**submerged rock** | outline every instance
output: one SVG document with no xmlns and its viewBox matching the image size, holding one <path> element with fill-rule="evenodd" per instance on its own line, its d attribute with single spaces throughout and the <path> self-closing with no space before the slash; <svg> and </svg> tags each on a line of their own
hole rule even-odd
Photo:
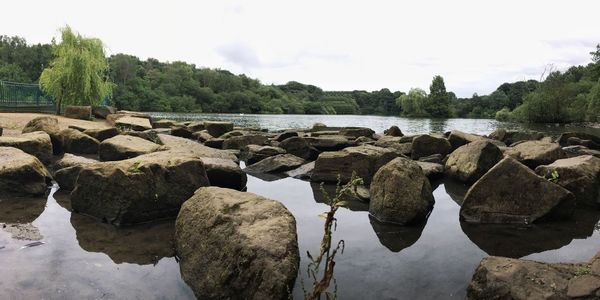
<svg viewBox="0 0 600 300">
<path fill-rule="evenodd" d="M 152 142 L 137 137 L 124 135 L 119 135 L 101 142 L 99 148 L 99 154 L 100 160 L 107 161 L 122 160 L 157 151 L 159 150 L 161 146 Z"/>
<path fill-rule="evenodd" d="M 269 157 L 247 167 L 243 170 L 249 173 L 278 173 L 288 171 L 297 168 L 307 162 L 303 159 L 291 154 L 281 154 L 275 156 Z"/>
<path fill-rule="evenodd" d="M 0 146 L 17 148 L 27 153 L 36 157 L 42 162 L 47 164 L 51 161 L 53 153 L 53 148 L 50 136 L 46 133 L 42 131 L 36 131 L 34 132 L 26 133 L 13 137 L 4 136 L 0 137 Z"/>
<path fill-rule="evenodd" d="M 441 137 L 436 137 L 429 135 L 421 135 L 414 138 L 412 142 L 412 150 L 411 157 L 414 159 L 418 159 L 425 156 L 429 156 L 435 154 L 440 154 L 444 156 L 451 152 L 451 146 L 450 142 L 446 139 Z"/>
<path fill-rule="evenodd" d="M 290 296 L 299 268 L 299 254 L 295 218 L 281 203 L 250 193 L 212 187 L 199 188 L 194 195 L 184 203 L 177 219 L 175 232 L 177 253 L 180 258 L 180 269 L 183 278 L 199 299 L 286 299 Z"/>
<path fill-rule="evenodd" d="M 44 195 L 52 179 L 48 171 L 45 167 L 36 157 L 26 153 L 19 149 L 11 147 L 0 147 L 0 192 L 4 193 L 26 195 Z"/>
<path fill-rule="evenodd" d="M 502 160 L 481 177 L 469 190 L 461 207 L 460 214 L 463 219 L 468 222 L 491 223 L 513 223 L 530 224 L 541 218 L 560 218 L 571 214 L 575 203 L 573 194 L 560 186 L 549 181 L 537 175 L 530 169 L 512 158 L 508 157 Z"/>
<path fill-rule="evenodd" d="M 510 156 L 533 169 L 540 165 L 546 165 L 551 163 L 558 159 L 566 157 L 566 155 L 562 149 L 558 144 L 544 141 L 526 141 L 507 149 L 504 153 L 506 156 Z"/>
<path fill-rule="evenodd" d="M 535 169 L 536 173 L 543 177 L 551 179 L 556 183 L 574 194 L 578 204 L 583 204 L 593 206 L 600 206 L 600 158 L 589 155 L 585 155 L 566 159 L 560 159 L 549 165 L 539 166 Z M 552 173 L 557 174 L 557 178 L 553 178 Z"/>
<path fill-rule="evenodd" d="M 370 183 L 373 176 L 377 171 L 381 167 L 400 155 L 393 150 L 365 144 L 359 146 L 346 148 L 340 151 L 330 152 L 325 152 L 320 154 L 316 161 L 312 176 L 310 181 L 323 182 L 338 182 L 338 174 L 343 184 L 349 181 L 354 171 L 356 175 L 362 178 L 366 184 Z"/>
<path fill-rule="evenodd" d="M 170 151 L 160 151 L 121 161 L 103 162 L 83 166 L 80 172 L 71 196 L 72 207 L 77 212 L 93 216 L 117 225 L 138 223 L 165 218 L 172 218 L 177 214 L 182 203 L 191 196 L 197 188 L 209 185 L 204 165 L 201 159 Z"/>
<path fill-rule="evenodd" d="M 431 186 L 428 179 L 424 174 L 420 166 L 415 162 L 407 158 L 400 157 L 391 161 L 379 169 L 373 178 L 370 188 L 370 192 L 371 198 L 369 206 L 369 214 L 380 222 L 385 223 L 400 224 L 402 225 L 420 222 L 428 216 L 434 204 L 434 200 Z"/>
<path fill-rule="evenodd" d="M 461 181 L 468 183 L 472 183 L 477 180 L 498 162 L 503 158 L 503 154 L 498 147 L 488 141 L 480 140 L 461 146 L 450 154 L 445 164 L 446 171 L 449 175 L 449 176 Z"/>
<path fill-rule="evenodd" d="M 590 265 L 600 258 L 598 254 L 589 264 L 569 264 L 559 263 L 553 264 L 499 257 L 487 257 L 483 259 L 477 268 L 467 291 L 467 299 L 570 299 L 574 298 L 589 299 L 598 299 L 599 295 L 595 292 L 600 289 L 600 274 L 593 273 L 588 271 L 581 271 L 591 269 Z"/>
</svg>

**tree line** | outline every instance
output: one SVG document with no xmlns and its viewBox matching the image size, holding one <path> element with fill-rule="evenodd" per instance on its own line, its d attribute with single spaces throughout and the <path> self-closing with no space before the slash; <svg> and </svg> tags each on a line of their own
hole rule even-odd
<svg viewBox="0 0 600 300">
<path fill-rule="evenodd" d="M 467 98 L 457 98 L 453 92 L 446 90 L 443 76 L 434 76 L 428 91 L 418 88 L 411 88 L 407 93 L 385 89 L 377 91 L 324 91 L 317 86 L 291 81 L 282 85 L 268 85 L 242 74 L 237 75 L 225 70 L 200 67 L 184 62 L 162 62 L 152 58 L 142 60 L 135 56 L 119 53 L 106 58 L 100 39 L 82 37 L 66 26 L 61 31 L 61 41 L 52 40 L 51 44 L 29 44 L 21 37 L 0 36 L 0 80 L 31 83 L 40 83 L 43 90 L 56 98 L 75 104 L 97 104 L 109 96 L 112 105 L 120 109 L 144 111 L 278 114 L 340 114 L 399 115 L 407 117 L 457 118 L 493 118 L 526 122 L 564 122 L 597 121 L 600 114 L 600 44 L 592 54 L 592 62 L 585 66 L 574 66 L 563 72 L 550 69 L 542 81 L 530 80 L 502 84 L 493 92 L 488 95 L 477 95 Z M 69 76 L 76 73 L 82 76 Z"/>
</svg>

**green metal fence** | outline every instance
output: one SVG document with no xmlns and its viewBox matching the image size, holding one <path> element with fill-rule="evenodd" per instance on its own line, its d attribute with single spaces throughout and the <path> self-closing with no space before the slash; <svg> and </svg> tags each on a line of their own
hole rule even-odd
<svg viewBox="0 0 600 300">
<path fill-rule="evenodd" d="M 42 92 L 37 84 L 28 84 L 4 81 L 0 81 L 0 111 L 55 111 L 55 104 L 53 100 Z"/>
</svg>

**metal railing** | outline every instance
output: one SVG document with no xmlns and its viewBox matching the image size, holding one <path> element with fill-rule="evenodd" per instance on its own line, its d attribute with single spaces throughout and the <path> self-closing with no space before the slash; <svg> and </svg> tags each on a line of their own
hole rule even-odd
<svg viewBox="0 0 600 300">
<path fill-rule="evenodd" d="M 52 98 L 41 91 L 38 84 L 28 84 L 4 81 L 0 80 L 0 111 L 55 111 L 55 104 Z"/>
</svg>

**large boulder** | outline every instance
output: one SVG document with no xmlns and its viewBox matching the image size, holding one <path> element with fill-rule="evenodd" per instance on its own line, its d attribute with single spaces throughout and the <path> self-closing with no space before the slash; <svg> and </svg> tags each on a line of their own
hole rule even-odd
<svg viewBox="0 0 600 300">
<path fill-rule="evenodd" d="M 490 142 L 485 140 L 478 140 L 459 147 L 453 152 L 449 156 L 445 164 L 446 172 L 452 177 L 466 183 L 472 183 L 476 181 L 498 162 L 503 158 L 503 155 L 499 148 Z"/>
<path fill-rule="evenodd" d="M 384 131 L 384 133 L 385 136 L 401 137 L 404 135 L 398 126 L 394 125 Z"/>
<path fill-rule="evenodd" d="M 242 152 L 247 164 L 250 165 L 258 162 L 266 158 L 277 155 L 287 153 L 284 149 L 277 147 L 269 146 L 249 145 L 244 148 Z"/>
<path fill-rule="evenodd" d="M 598 147 L 600 144 L 600 137 L 591 134 L 580 132 L 568 132 L 561 134 L 557 141 L 562 147 L 567 146 L 575 144 L 583 145 L 591 149 L 600 150 Z M 574 142 L 569 143 L 569 140 L 573 141 L 573 138 L 580 141 L 580 143 L 572 143 Z"/>
<path fill-rule="evenodd" d="M 468 222 L 489 223 L 511 223 L 530 224 L 542 218 L 560 218 L 571 214 L 575 203 L 573 194 L 562 187 L 547 180 L 535 174 L 531 169 L 512 158 L 508 157 L 502 160 L 481 177 L 468 191 L 461 207 L 460 214 L 463 219 Z"/>
<path fill-rule="evenodd" d="M 228 159 L 216 158 L 200 157 L 204 164 L 209 181 L 211 186 L 214 186 L 238 190 L 242 190 L 246 187 L 247 179 L 246 173 L 241 169 L 239 165 L 232 160 Z"/>
<path fill-rule="evenodd" d="M 77 130 L 68 128 L 63 130 L 59 133 L 62 139 L 63 151 L 66 152 L 78 154 L 94 154 L 98 153 L 100 142 L 96 139 Z"/>
<path fill-rule="evenodd" d="M 194 195 L 184 203 L 177 218 L 175 235 L 177 254 L 180 259 L 180 268 L 183 279 L 192 289 L 198 299 L 289 299 L 299 268 L 299 254 L 295 220 L 293 216 L 281 203 L 250 193 L 214 187 L 199 188 Z"/>
<path fill-rule="evenodd" d="M 216 138 L 217 138 L 228 132 L 233 130 L 233 123 L 229 122 L 205 121 L 204 124 L 205 129 L 207 130 L 209 134 Z"/>
<path fill-rule="evenodd" d="M 337 182 L 339 174 L 342 183 L 349 182 L 353 172 L 363 179 L 366 184 L 370 183 L 373 176 L 381 167 L 400 155 L 393 150 L 365 144 L 359 146 L 346 148 L 340 151 L 330 152 L 325 152 L 320 154 L 316 161 L 314 170 L 311 176 L 311 181 L 322 182 Z"/>
<path fill-rule="evenodd" d="M 105 128 L 94 128 L 86 129 L 82 132 L 92 137 L 101 142 L 107 139 L 115 136 L 119 134 L 119 132 L 117 128 L 113 127 L 109 127 Z"/>
<path fill-rule="evenodd" d="M 306 163 L 304 159 L 291 154 L 282 154 L 270 157 L 269 157 L 262 160 L 245 168 L 244 171 L 251 173 L 278 173 L 288 171 L 297 168 Z"/>
<path fill-rule="evenodd" d="M 399 154 L 410 156 L 412 151 L 412 142 L 407 142 L 400 137 L 383 136 L 378 140 L 373 143 L 374 146 L 385 148 L 391 148 L 396 150 Z"/>
<path fill-rule="evenodd" d="M 600 256 L 598 255 L 589 263 L 574 264 L 558 263 L 553 264 L 493 256 L 484 258 L 477 268 L 467 289 L 467 299 L 514 299 L 518 300 L 533 299 L 600 299 L 600 273 L 593 271 L 593 264 L 600 261 Z"/>
<path fill-rule="evenodd" d="M 46 133 L 42 131 L 34 131 L 36 132 L 25 133 L 14 137 L 4 136 L 0 137 L 0 146 L 17 148 L 27 153 L 36 157 L 45 164 L 48 164 L 52 158 L 53 152 L 53 148 L 50 136 Z"/>
<path fill-rule="evenodd" d="M 422 170 L 424 175 L 431 180 L 439 179 L 440 178 L 444 177 L 444 165 L 438 163 L 430 162 L 419 161 L 415 161 L 421 168 Z"/>
<path fill-rule="evenodd" d="M 162 147 L 157 144 L 138 137 L 123 135 L 118 135 L 102 142 L 99 146 L 99 159 L 105 161 L 122 160 L 157 151 Z"/>
<path fill-rule="evenodd" d="M 600 158 L 588 155 L 564 159 L 560 159 L 549 165 L 538 166 L 534 171 L 541 176 L 552 180 L 559 185 L 572 192 L 575 196 L 578 204 L 582 204 L 594 206 L 600 205 Z M 553 172 L 557 177 L 553 177 Z"/>
<path fill-rule="evenodd" d="M 235 136 L 228 138 L 223 141 L 223 149 L 236 149 L 240 150 L 249 145 L 264 145 L 267 143 L 268 139 L 266 136 L 258 134 L 249 134 L 247 135 Z"/>
<path fill-rule="evenodd" d="M 89 120 L 91 119 L 92 115 L 92 107 L 90 106 L 66 106 L 65 111 L 65 117 L 74 119 Z"/>
<path fill-rule="evenodd" d="M 59 133 L 61 129 L 58 124 L 58 120 L 56 117 L 46 116 L 41 116 L 35 118 L 31 120 L 26 124 L 22 130 L 22 133 L 29 133 L 37 131 L 41 131 L 45 132 L 50 136 L 52 144 L 53 154 L 60 154 L 62 151 L 62 142 Z"/>
<path fill-rule="evenodd" d="M 378 222 L 404 225 L 418 222 L 423 220 L 429 215 L 434 203 L 434 199 L 430 182 L 419 165 L 415 162 L 407 158 L 402 157 L 398 157 L 385 165 L 379 169 L 373 178 L 370 188 L 370 195 L 369 212 Z"/>
<path fill-rule="evenodd" d="M 71 195 L 72 208 L 77 212 L 99 218 L 116 225 L 139 223 L 166 218 L 176 217 L 182 203 L 193 195 L 194 191 L 200 187 L 209 185 L 204 165 L 201 159 L 167 151 L 160 151 L 121 161 L 103 162 L 83 166 L 80 172 Z"/>
<path fill-rule="evenodd" d="M 53 174 L 53 178 L 59 185 L 62 190 L 68 190 L 70 191 L 74 189 L 77 178 L 83 166 L 99 162 L 96 160 L 92 159 L 65 153 L 63 157 L 55 163 L 53 167 L 56 170 Z"/>
<path fill-rule="evenodd" d="M 450 143 L 447 139 L 440 137 L 436 137 L 429 135 L 421 135 L 414 138 L 412 142 L 412 150 L 411 157 L 414 159 L 418 159 L 425 156 L 429 156 L 435 154 L 440 154 L 444 156 L 451 152 L 452 147 Z"/>
<path fill-rule="evenodd" d="M 46 191 L 52 179 L 48 171 L 45 167 L 36 157 L 26 153 L 19 149 L 11 147 L 0 147 L 0 193 L 4 194 L 8 193 L 12 194 L 27 195 L 43 195 Z"/>
<path fill-rule="evenodd" d="M 229 160 L 236 161 L 238 160 L 236 156 L 230 152 L 223 150 L 211 148 L 194 141 L 187 139 L 164 134 L 158 134 L 158 137 L 161 143 L 172 151 L 183 152 L 197 157 L 216 158 L 224 159 Z"/>
<path fill-rule="evenodd" d="M 566 154 L 558 144 L 545 141 L 526 141 L 509 148 L 504 151 L 504 155 L 513 157 L 522 163 L 533 169 L 540 165 L 545 165 L 550 164 L 558 159 L 565 158 Z"/>
<path fill-rule="evenodd" d="M 460 147 L 461 146 L 475 141 L 484 139 L 484 137 L 472 134 L 466 133 L 456 130 L 451 130 L 448 136 L 448 140 L 452 146 L 452 150 L 454 150 Z"/>
<path fill-rule="evenodd" d="M 294 136 L 286 139 L 279 143 L 279 147 L 280 147 L 286 150 L 286 152 L 302 158 L 308 160 L 315 160 L 319 154 L 318 150 L 311 146 L 309 142 L 305 138 Z"/>
<path fill-rule="evenodd" d="M 346 137 L 342 135 L 324 135 L 326 136 L 313 137 L 309 137 L 305 138 L 309 143 L 313 147 L 321 151 L 338 151 L 350 146 L 355 146 L 356 144 L 355 142 L 351 141 Z"/>
</svg>

